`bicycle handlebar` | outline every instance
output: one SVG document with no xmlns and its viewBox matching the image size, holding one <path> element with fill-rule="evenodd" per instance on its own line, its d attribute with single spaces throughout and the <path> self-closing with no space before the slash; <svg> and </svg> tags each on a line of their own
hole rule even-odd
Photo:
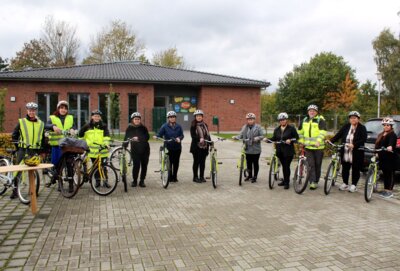
<svg viewBox="0 0 400 271">
<path fill-rule="evenodd" d="M 282 144 L 284 144 L 291 145 L 285 142 L 287 141 L 283 140 L 277 141 L 273 141 L 269 139 L 267 139 L 263 140 L 267 143 Z M 297 139 L 295 138 L 290 139 L 291 142 L 295 142 Z"/>
<path fill-rule="evenodd" d="M 174 141 L 177 142 L 177 140 L 173 138 L 167 140 L 163 138 L 157 137 L 154 139 L 159 140 L 165 142 L 170 142 Z"/>
<path fill-rule="evenodd" d="M 217 138 L 217 140 L 204 140 L 205 142 L 211 144 L 219 141 L 223 141 L 226 139 L 222 138 Z"/>
<path fill-rule="evenodd" d="M 331 142 L 331 141 L 328 140 L 324 142 L 328 143 L 328 145 L 334 148 L 339 149 L 340 149 L 346 145 L 348 144 L 342 144 L 338 145 Z"/>
<path fill-rule="evenodd" d="M 378 153 L 384 151 L 390 152 L 393 153 L 393 150 L 391 151 L 388 150 L 387 147 L 382 147 L 377 149 L 373 148 L 365 147 L 365 146 L 363 147 L 359 147 L 358 150 L 361 150 L 373 153 Z"/>
</svg>

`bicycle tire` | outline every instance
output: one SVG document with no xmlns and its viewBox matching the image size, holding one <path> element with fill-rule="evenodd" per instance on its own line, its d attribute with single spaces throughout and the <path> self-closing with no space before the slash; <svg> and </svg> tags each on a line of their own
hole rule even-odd
<svg viewBox="0 0 400 271">
<path fill-rule="evenodd" d="M 212 184 L 215 190 L 217 187 L 217 163 L 215 157 L 212 157 L 211 170 L 211 171 Z"/>
<path fill-rule="evenodd" d="M 116 188 L 118 184 L 118 176 L 117 172 L 114 168 L 114 167 L 108 164 L 105 164 L 100 167 L 96 167 L 93 171 L 90 178 L 91 187 L 95 193 L 102 196 L 106 196 L 112 193 Z M 97 186 L 97 181 L 99 184 L 99 186 Z M 95 180 L 97 176 L 98 180 Z"/>
<path fill-rule="evenodd" d="M 58 171 L 57 179 L 60 190 L 62 196 L 66 198 L 70 198 L 74 197 L 77 193 L 81 185 L 81 176 L 80 165 L 79 160 L 74 158 L 75 157 L 70 157 L 64 156 Z M 70 174 L 68 174 L 68 165 L 70 164 L 69 159 L 73 159 L 72 166 Z M 68 175 L 72 175 L 72 177 L 68 177 Z"/>
<path fill-rule="evenodd" d="M 274 187 L 274 185 L 277 180 L 276 181 L 277 175 L 276 177 L 276 172 L 274 172 L 275 168 L 276 160 L 274 157 L 272 157 L 270 165 L 269 175 L 269 179 L 268 184 L 270 189 L 272 190 Z"/>
<path fill-rule="evenodd" d="M 242 184 L 242 180 L 244 175 L 245 175 L 244 166 L 244 159 L 245 159 L 244 155 L 241 155 L 239 169 L 239 186 L 243 185 Z"/>
<path fill-rule="evenodd" d="M 120 164 L 122 152 L 123 147 L 121 146 L 119 146 L 112 151 L 109 158 L 110 164 L 116 171 L 120 171 Z M 128 159 L 128 165 L 132 165 L 132 158 L 130 150 L 126 149 L 126 157 L 130 157 Z"/>
<path fill-rule="evenodd" d="M 331 162 L 328 167 L 325 177 L 324 190 L 325 195 L 327 195 L 329 194 L 332 187 L 335 181 L 334 170 L 334 164 L 335 163 Z"/>
<path fill-rule="evenodd" d="M 165 168 L 161 169 L 162 175 L 162 184 L 163 188 L 167 189 L 167 188 L 169 184 L 170 178 L 169 173 L 170 175 L 170 162 L 169 157 L 170 156 L 166 155 L 164 157 L 164 167 Z"/>
<path fill-rule="evenodd" d="M 27 171 L 23 171 L 18 174 L 17 179 L 17 191 L 20 202 L 26 205 L 30 204 L 31 200 L 30 190 L 29 185 L 29 174 Z M 39 194 L 40 182 L 39 174 L 36 170 L 32 172 L 34 173 L 34 175 L 36 192 L 36 196 L 40 195 Z"/>
<path fill-rule="evenodd" d="M 86 166 L 84 164 L 82 159 L 80 158 L 76 158 L 75 160 L 76 168 L 79 169 L 79 174 L 80 178 L 79 187 L 82 187 L 84 183 L 88 181 L 86 174 Z"/>
<path fill-rule="evenodd" d="M 6 191 L 8 188 L 7 184 L 6 183 L 2 183 L 0 189 L 0 195 L 3 195 Z M 4 159 L 0 159 L 0 167 L 3 166 L 9 166 L 10 164 L 10 163 L 7 159 L 3 158 Z M 3 173 L 4 176 L 8 175 L 8 173 Z"/>
<path fill-rule="evenodd" d="M 293 182 L 294 189 L 297 194 L 302 194 L 305 190 L 308 184 L 309 176 L 309 171 L 308 162 L 305 160 L 301 160 L 297 166 L 295 172 Z M 300 170 L 299 169 L 300 166 Z M 300 171 L 300 175 L 299 174 Z"/>
<path fill-rule="evenodd" d="M 124 187 L 124 191 L 126 192 L 128 191 L 127 178 L 127 170 L 126 159 L 123 155 L 121 158 L 122 170 L 120 171 L 121 173 L 121 177 Z"/>
<path fill-rule="evenodd" d="M 375 172 L 374 168 L 370 168 L 368 171 L 365 181 L 364 193 L 364 197 L 366 202 L 370 202 L 372 197 L 373 190 L 374 184 L 374 180 Z"/>
</svg>

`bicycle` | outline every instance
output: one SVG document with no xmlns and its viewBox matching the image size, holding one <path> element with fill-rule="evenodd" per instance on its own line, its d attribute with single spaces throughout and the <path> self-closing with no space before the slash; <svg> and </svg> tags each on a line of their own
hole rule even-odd
<svg viewBox="0 0 400 271">
<path fill-rule="evenodd" d="M 221 141 L 225 141 L 224 140 L 223 138 L 219 138 L 216 140 L 205 140 L 205 141 L 208 145 L 209 143 L 211 156 L 210 161 L 210 177 L 207 177 L 208 179 L 211 178 L 214 189 L 218 188 L 217 187 L 217 181 L 218 165 L 222 164 L 222 162 L 218 162 L 217 157 L 217 150 L 214 146 L 215 142 Z"/>
<path fill-rule="evenodd" d="M 125 153 L 125 157 L 128 156 L 128 161 L 127 166 L 129 167 L 133 165 L 133 163 L 131 154 L 130 150 L 127 149 L 127 146 L 125 149 L 122 144 L 121 146 L 116 147 L 111 151 L 109 161 L 110 161 L 110 165 L 117 171 L 121 170 L 120 169 L 121 162 L 121 158 L 123 154 L 123 152 Z"/>
<path fill-rule="evenodd" d="M 242 142 L 243 143 L 242 145 L 240 157 L 237 164 L 237 168 L 239 169 L 239 186 L 243 185 L 242 184 L 242 179 L 244 175 L 245 179 L 248 175 L 247 165 L 246 156 L 245 149 L 246 151 L 246 142 L 250 140 L 248 139 L 243 139 Z M 238 139 L 234 137 L 234 140 L 238 140 Z"/>
<path fill-rule="evenodd" d="M 374 188 L 377 184 L 378 170 L 378 166 L 379 162 L 377 157 L 376 154 L 383 151 L 388 151 L 387 148 L 383 147 L 379 149 L 375 149 L 366 147 L 360 147 L 359 150 L 363 150 L 364 151 L 373 153 L 374 155 L 371 156 L 370 163 L 368 167 L 368 169 L 365 181 L 364 193 L 364 197 L 366 202 L 370 202 L 372 197 L 372 194 L 374 190 Z"/>
<path fill-rule="evenodd" d="M 171 164 L 169 159 L 168 150 L 165 143 L 173 141 L 176 139 L 171 139 L 167 140 L 158 137 L 155 139 L 163 141 L 163 145 L 161 147 L 160 145 L 159 154 L 159 159 L 160 169 L 154 172 L 160 172 L 161 176 L 162 185 L 165 190 L 168 186 L 170 181 L 171 175 L 170 177 L 171 171 L 170 173 L 171 168 Z"/>
<path fill-rule="evenodd" d="M 335 185 L 337 178 L 340 173 L 341 167 L 341 156 L 340 152 L 343 147 L 345 146 L 344 144 L 338 145 L 333 143 L 329 141 L 326 141 L 331 148 L 333 152 L 330 163 L 327 170 L 325 177 L 324 190 L 325 195 L 329 194 L 332 187 L 333 186 Z"/>
<path fill-rule="evenodd" d="M 308 184 L 310 175 L 309 166 L 307 159 L 305 155 L 305 147 L 303 144 L 301 147 L 300 154 L 298 158 L 298 163 L 296 167 L 293 180 L 293 184 L 295 192 L 299 194 L 302 194 L 306 188 Z"/>
<path fill-rule="evenodd" d="M 128 167 L 132 166 L 132 160 L 131 153 L 128 149 L 129 143 L 135 140 L 131 139 L 128 139 L 125 141 L 118 141 L 123 144 L 122 145 L 114 149 L 111 155 L 110 156 L 110 164 L 115 170 L 120 172 L 121 179 L 124 185 L 124 191 L 127 192 L 128 190 L 127 175 L 128 171 Z M 117 156 L 119 160 L 119 163 L 117 164 L 116 160 Z M 118 168 L 113 167 L 115 163 L 116 164 L 118 165 Z M 127 160 L 127 155 L 127 153 L 129 157 Z"/>
<path fill-rule="evenodd" d="M 89 152 L 87 151 L 77 157 L 74 161 L 74 170 L 79 180 L 78 182 L 80 187 L 85 183 L 90 182 L 91 187 L 93 191 L 97 194 L 102 196 L 106 196 L 112 193 L 116 188 L 119 180 L 117 172 L 114 167 L 110 165 L 109 161 L 103 161 L 103 158 L 101 156 L 101 150 L 108 149 L 108 146 L 103 145 L 94 143 L 94 144 L 99 146 L 99 151 L 96 157 L 94 162 L 88 168 L 88 164 L 90 159 L 88 155 Z"/>
</svg>

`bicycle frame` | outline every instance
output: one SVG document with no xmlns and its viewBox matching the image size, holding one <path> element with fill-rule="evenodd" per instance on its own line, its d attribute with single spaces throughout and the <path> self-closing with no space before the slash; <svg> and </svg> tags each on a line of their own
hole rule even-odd
<svg viewBox="0 0 400 271">
<path fill-rule="evenodd" d="M 208 145 L 209 143 L 211 156 L 210 161 L 210 177 L 212 180 L 212 182 L 214 189 L 217 187 L 217 175 L 219 166 L 218 165 L 223 163 L 219 163 L 218 161 L 217 154 L 217 150 L 214 145 L 214 143 L 219 141 L 223 141 L 225 139 L 219 138 L 218 139 L 214 141 L 210 140 L 205 140 L 205 141 Z"/>
<path fill-rule="evenodd" d="M 159 171 L 155 172 L 160 172 L 161 176 L 162 185 L 165 189 L 168 187 L 170 180 L 170 164 L 168 153 L 168 149 L 166 146 L 167 142 L 171 142 L 176 140 L 174 139 L 168 139 L 168 140 L 161 138 L 158 137 L 155 139 L 163 141 L 163 143 L 160 147 L 159 152 L 159 161 L 160 167 Z"/>
</svg>

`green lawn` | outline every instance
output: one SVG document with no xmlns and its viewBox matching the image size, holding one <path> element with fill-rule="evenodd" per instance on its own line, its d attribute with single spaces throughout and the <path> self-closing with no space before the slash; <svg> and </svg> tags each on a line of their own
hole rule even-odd
<svg viewBox="0 0 400 271">
<path fill-rule="evenodd" d="M 214 133 L 210 133 L 214 136 L 226 139 L 230 139 L 234 136 L 236 136 L 240 133 L 219 133 L 221 134 Z M 267 134 L 267 137 L 272 137 L 272 134 Z"/>
</svg>

